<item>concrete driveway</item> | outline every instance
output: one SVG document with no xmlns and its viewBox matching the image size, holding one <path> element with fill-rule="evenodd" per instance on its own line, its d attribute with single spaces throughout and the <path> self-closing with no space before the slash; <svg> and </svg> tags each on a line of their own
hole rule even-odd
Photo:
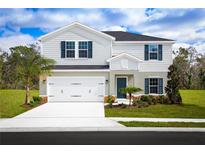
<svg viewBox="0 0 205 154">
<path fill-rule="evenodd" d="M 52 118 L 72 117 L 77 118 L 81 117 L 83 118 L 87 117 L 91 118 L 92 117 L 96 118 L 99 117 L 103 118 L 104 116 L 104 106 L 103 102 L 95 102 L 87 103 L 89 102 L 84 103 L 84 102 L 61 103 L 57 102 L 55 103 L 51 102 L 53 103 L 47 103 L 17 116 L 15 117 L 18 118 L 22 118 L 31 117 L 33 118 L 38 117 L 46 118 L 46 117 L 50 118 L 54 117 Z"/>
<path fill-rule="evenodd" d="M 78 127 L 87 128 L 96 127 L 94 128 L 111 127 L 125 127 L 113 120 L 104 117 L 104 104 L 101 102 L 84 103 L 80 102 L 74 102 L 72 103 L 47 103 L 17 116 L 16 117 L 0 121 L 0 130 L 4 131 L 5 130 L 9 130 L 9 129 L 13 131 L 17 130 L 21 130 L 25 131 L 29 129 L 33 128 L 40 131 L 41 130 L 47 128 L 76 128 Z"/>
</svg>

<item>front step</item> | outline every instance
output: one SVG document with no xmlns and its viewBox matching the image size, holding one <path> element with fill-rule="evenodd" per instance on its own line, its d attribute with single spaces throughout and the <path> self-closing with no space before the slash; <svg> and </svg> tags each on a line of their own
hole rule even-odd
<svg viewBox="0 0 205 154">
<path fill-rule="evenodd" d="M 115 104 L 114 102 L 113 105 L 115 105 L 124 104 L 129 105 L 129 100 L 127 99 L 117 99 Z"/>
</svg>

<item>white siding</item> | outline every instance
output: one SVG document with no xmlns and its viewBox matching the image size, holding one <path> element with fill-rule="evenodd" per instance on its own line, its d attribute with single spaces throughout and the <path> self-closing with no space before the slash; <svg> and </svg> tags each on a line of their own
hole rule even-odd
<svg viewBox="0 0 205 154">
<path fill-rule="evenodd" d="M 138 63 L 135 61 L 125 58 L 120 58 L 115 60 L 114 60 L 110 62 L 110 69 L 113 70 L 138 70 Z"/>
<path fill-rule="evenodd" d="M 105 65 L 107 64 L 106 60 L 110 58 L 111 52 L 111 41 L 99 36 L 91 32 L 89 32 L 79 27 L 75 27 L 52 37 L 46 40 L 42 41 L 42 52 L 44 56 L 54 59 L 57 62 L 56 65 Z M 89 40 L 93 41 L 93 58 L 89 59 L 71 59 L 61 58 L 61 55 L 60 42 L 65 40 L 77 40 L 75 41 L 84 40 Z"/>
<path fill-rule="evenodd" d="M 139 66 L 139 71 L 145 72 L 152 71 L 150 72 L 161 71 L 167 71 L 170 64 L 171 65 L 172 63 L 172 44 L 170 43 L 162 44 L 164 43 L 158 43 L 163 45 L 163 57 L 162 61 L 157 61 L 159 60 L 153 61 L 144 61 L 144 47 L 145 44 L 141 43 L 115 43 L 114 42 L 113 47 L 112 55 L 117 55 L 121 53 L 127 53 L 132 55 L 142 60 L 143 60 L 143 61 Z M 147 44 L 149 43 L 145 43 Z"/>
</svg>

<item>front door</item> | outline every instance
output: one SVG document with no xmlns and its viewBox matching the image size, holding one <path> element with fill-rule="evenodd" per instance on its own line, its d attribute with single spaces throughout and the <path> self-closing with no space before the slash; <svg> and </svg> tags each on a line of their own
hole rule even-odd
<svg viewBox="0 0 205 154">
<path fill-rule="evenodd" d="M 125 88 L 126 88 L 127 84 L 127 82 L 126 78 L 122 77 L 118 78 L 117 79 L 117 98 L 126 98 L 126 94 L 121 93 L 120 89 Z"/>
</svg>

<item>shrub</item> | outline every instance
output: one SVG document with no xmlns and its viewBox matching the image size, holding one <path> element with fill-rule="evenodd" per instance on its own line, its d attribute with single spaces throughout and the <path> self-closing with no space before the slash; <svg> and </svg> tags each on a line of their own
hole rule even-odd
<svg viewBox="0 0 205 154">
<path fill-rule="evenodd" d="M 33 96 L 33 101 L 32 99 L 29 103 L 29 105 L 33 107 L 34 106 L 38 105 L 42 100 L 42 98 L 38 96 Z"/>
<path fill-rule="evenodd" d="M 142 95 L 140 100 L 144 102 L 146 102 L 150 104 L 151 104 L 152 100 L 152 98 L 151 97 L 147 95 L 143 95 L 143 97 Z"/>
<path fill-rule="evenodd" d="M 171 104 L 171 102 L 167 96 L 164 96 L 163 99 L 163 104 Z"/>
<path fill-rule="evenodd" d="M 111 107 L 113 107 L 112 103 L 114 103 L 115 99 L 113 96 L 109 95 L 107 98 L 107 103 L 109 103 L 109 107 L 113 108 Z"/>
<path fill-rule="evenodd" d="M 157 103 L 164 104 L 169 104 L 170 103 L 168 97 L 163 95 L 159 95 L 161 96 L 158 96 L 157 101 Z"/>
<path fill-rule="evenodd" d="M 38 103 L 33 100 L 32 99 L 29 103 L 30 106 L 33 107 L 37 105 Z"/>
<path fill-rule="evenodd" d="M 127 105 L 122 103 L 121 106 L 121 108 L 127 108 Z"/>
<path fill-rule="evenodd" d="M 109 95 L 104 97 L 104 102 L 107 103 L 111 102 L 111 100 L 114 104 L 116 98 L 114 97 L 116 96 Z"/>
<path fill-rule="evenodd" d="M 180 104 L 182 103 L 182 99 L 180 95 L 179 90 L 180 86 L 179 73 L 176 72 L 179 72 L 177 65 L 171 64 L 173 65 L 170 65 L 168 69 L 169 69 L 169 71 L 167 77 L 168 78 L 167 85 L 165 88 L 165 91 L 169 99 L 172 104 Z"/>
<path fill-rule="evenodd" d="M 158 96 L 156 96 L 150 95 L 151 103 L 152 104 L 157 104 L 159 100 L 158 101 Z"/>
<path fill-rule="evenodd" d="M 37 96 L 33 96 L 33 101 L 37 103 L 40 103 L 42 99 L 41 97 Z"/>
<path fill-rule="evenodd" d="M 140 102 L 142 100 L 138 99 L 134 99 L 132 103 L 133 106 L 137 106 Z"/>
<path fill-rule="evenodd" d="M 150 104 L 147 102 L 140 99 L 137 100 L 136 98 L 133 102 L 133 106 L 135 106 L 139 108 L 144 107 L 148 107 Z"/>
</svg>

